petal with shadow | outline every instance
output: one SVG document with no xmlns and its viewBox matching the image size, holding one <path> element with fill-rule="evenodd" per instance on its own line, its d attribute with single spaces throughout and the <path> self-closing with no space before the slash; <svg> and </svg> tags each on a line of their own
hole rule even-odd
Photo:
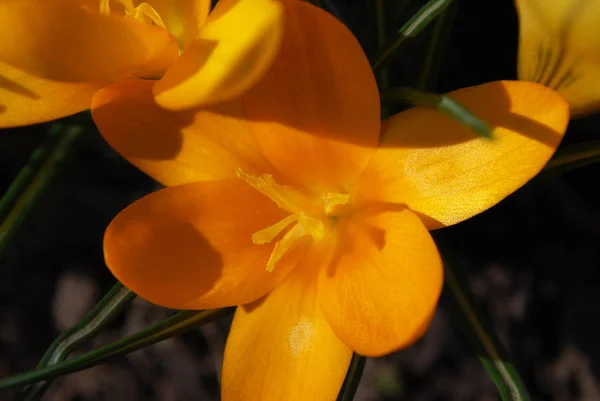
<svg viewBox="0 0 600 401">
<path fill-rule="evenodd" d="M 434 110 L 416 107 L 393 116 L 385 122 L 379 148 L 361 179 L 357 191 L 357 203 L 384 203 L 403 204 L 423 216 L 429 230 L 458 223 L 488 209 L 524 185 L 540 171 L 556 150 L 566 130 L 569 119 L 569 110 L 566 101 L 553 90 L 536 83 L 516 81 L 503 81 L 488 83 L 456 91 L 448 94 L 493 127 L 492 139 L 477 137 L 466 128 L 448 117 Z"/>
</svg>

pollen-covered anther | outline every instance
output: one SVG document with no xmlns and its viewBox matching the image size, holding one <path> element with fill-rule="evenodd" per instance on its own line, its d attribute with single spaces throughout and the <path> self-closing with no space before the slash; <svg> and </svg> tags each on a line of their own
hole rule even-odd
<svg viewBox="0 0 600 401">
<path fill-rule="evenodd" d="M 237 168 L 236 174 L 254 188 L 271 199 L 281 208 L 291 213 L 289 216 L 270 226 L 255 232 L 252 236 L 252 243 L 261 245 L 270 243 L 288 228 L 288 230 L 275 245 L 267 263 L 267 271 L 272 271 L 277 263 L 282 257 L 296 248 L 301 243 L 307 240 L 320 241 L 325 236 L 325 225 L 321 219 L 311 216 L 306 209 L 317 210 L 317 202 L 311 202 L 308 197 L 290 187 L 277 184 L 272 176 L 268 174 L 258 176 Z M 289 228 L 295 222 L 293 226 Z"/>
<path fill-rule="evenodd" d="M 297 220 L 296 215 L 289 215 L 289 216 L 278 222 L 268 227 L 256 232 L 252 236 L 252 242 L 258 245 L 270 243 L 278 235 L 286 228 L 292 223 Z"/>
<path fill-rule="evenodd" d="M 335 217 L 345 213 L 348 208 L 350 199 L 350 194 L 331 193 L 327 193 L 323 199 L 324 208 L 324 212 L 326 216 L 331 217 Z"/>
<path fill-rule="evenodd" d="M 281 240 L 276 243 L 267 263 L 266 270 L 269 272 L 273 271 L 277 263 L 282 257 L 296 248 L 300 243 L 303 238 L 307 236 L 307 234 L 304 228 L 301 224 L 296 224 L 283 236 Z"/>
<path fill-rule="evenodd" d="M 141 22 L 155 25 L 162 28 L 166 28 L 166 25 L 156 10 L 151 5 L 146 2 L 142 2 L 135 7 L 132 0 L 113 0 L 115 1 L 123 6 L 125 16 Z M 110 0 L 100 0 L 99 6 L 101 14 L 110 15 L 111 13 Z"/>
<path fill-rule="evenodd" d="M 304 229 L 306 233 L 311 236 L 314 241 L 319 241 L 324 238 L 325 232 L 325 227 L 322 220 L 309 216 L 303 212 L 300 212 L 297 218 L 299 223 Z"/>
<path fill-rule="evenodd" d="M 150 22 L 157 26 L 162 28 L 166 28 L 165 24 L 160 16 L 154 8 L 146 2 L 142 2 L 136 7 L 131 10 L 126 10 L 126 16 L 131 17 L 136 20 L 141 22 L 150 23 Z"/>
</svg>

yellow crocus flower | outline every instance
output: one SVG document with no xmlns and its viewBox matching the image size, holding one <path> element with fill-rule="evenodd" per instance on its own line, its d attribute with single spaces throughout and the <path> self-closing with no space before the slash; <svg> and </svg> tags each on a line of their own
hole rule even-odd
<svg viewBox="0 0 600 401">
<path fill-rule="evenodd" d="M 520 24 L 518 67 L 519 79 L 539 82 L 554 89 L 567 99 L 571 107 L 572 114 L 579 115 L 597 111 L 600 107 L 600 2 L 596 0 L 516 0 Z"/>
<path fill-rule="evenodd" d="M 91 114 L 105 140 L 129 161 L 167 187 L 130 204 L 108 225 L 103 246 L 107 265 L 121 282 L 148 301 L 170 308 L 198 310 L 238 305 L 223 357 L 222 400 L 227 401 L 334 401 L 340 388 L 353 351 L 366 356 L 380 356 L 410 345 L 425 332 L 433 315 L 443 283 L 441 259 L 428 230 L 455 224 L 492 207 L 536 175 L 555 151 L 568 125 L 568 104 L 553 90 L 532 82 L 495 82 L 451 92 L 450 96 L 493 125 L 493 140 L 476 137 L 467 129 L 437 111 L 413 107 L 381 123 L 378 89 L 367 58 L 348 28 L 327 13 L 305 2 L 285 2 L 287 21 L 281 48 L 265 77 L 241 98 L 215 106 L 175 112 L 157 106 L 150 81 L 118 82 L 95 93 Z"/>
<path fill-rule="evenodd" d="M 132 79 L 152 79 L 154 97 L 162 107 L 179 110 L 224 101 L 235 97 L 247 90 L 264 75 L 278 49 L 283 29 L 283 9 L 279 0 L 221 0 L 209 15 L 211 0 L 0 0 L 0 109 L 0 127 L 18 126 L 52 120 L 90 108 L 93 93 L 110 83 Z"/>
</svg>

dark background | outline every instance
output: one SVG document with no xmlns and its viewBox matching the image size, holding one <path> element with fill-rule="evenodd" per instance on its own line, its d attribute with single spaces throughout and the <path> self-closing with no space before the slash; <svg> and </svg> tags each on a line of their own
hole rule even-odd
<svg viewBox="0 0 600 401">
<path fill-rule="evenodd" d="M 513 357 L 534 399 L 600 401 L 600 277 L 599 266 L 600 212 L 596 192 L 599 166 L 593 165 L 558 176 L 536 179 L 493 209 L 444 231 L 456 253 L 468 268 L 471 288 Z M 33 368 L 57 334 L 74 324 L 115 282 L 103 263 L 101 244 L 104 228 L 117 213 L 134 200 L 157 188 L 156 184 L 118 157 L 91 128 L 85 135 L 0 262 L 0 377 Z M 229 319 L 220 322 L 89 370 L 56 380 L 45 400 L 218 400 L 218 375 Z M 369 360 L 356 399 L 361 400 L 499 400 L 498 393 L 473 351 L 464 340 L 444 298 L 427 335 L 416 346 L 391 356 Z M 438 73 L 437 89 L 440 93 L 497 79 L 516 79 L 517 19 L 511 0 L 459 0 L 453 31 L 445 37 L 448 47 Z M 4 192 L 51 126 L 47 124 L 0 132 L 0 192 Z M 115 322 L 82 349 L 103 345 L 168 316 L 170 312 L 138 300 Z M 376 52 L 372 0 L 332 0 L 349 26 L 356 33 L 371 57 Z M 392 85 L 415 85 L 430 28 L 418 39 L 409 43 L 396 55 L 389 69 Z M 562 146 L 599 138 L 600 119 L 594 116 L 572 122 Z M 422 3 L 391 0 L 387 17 L 390 36 Z M 0 400 L 12 399 L 14 392 L 0 393 Z M 398 13 L 393 8 L 404 8 L 404 13 Z"/>
</svg>

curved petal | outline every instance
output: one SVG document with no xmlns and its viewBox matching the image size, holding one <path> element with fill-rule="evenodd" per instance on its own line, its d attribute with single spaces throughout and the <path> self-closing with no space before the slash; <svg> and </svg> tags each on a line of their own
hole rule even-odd
<svg viewBox="0 0 600 401">
<path fill-rule="evenodd" d="M 284 37 L 281 48 L 269 72 L 262 81 L 243 97 L 254 133 L 264 154 L 278 170 L 315 191 L 344 192 L 366 165 L 377 143 L 380 124 L 379 96 L 375 79 L 367 59 L 355 37 L 344 25 L 328 13 L 305 2 L 297 1 L 286 1 L 286 23 Z"/>
<path fill-rule="evenodd" d="M 283 10 L 280 0 L 220 0 L 195 39 L 187 46 L 182 54 L 153 89 L 158 103 L 166 108 L 177 110 L 217 103 L 232 99 L 245 92 L 265 74 L 279 48 L 283 30 Z"/>
<path fill-rule="evenodd" d="M 0 62 L 0 128 L 12 127 L 40 123 L 64 117 L 90 108 L 93 94 L 105 84 L 103 83 L 69 83 L 46 80 L 26 73 L 20 70 Z"/>
<path fill-rule="evenodd" d="M 75 1 L 51 1 L 21 0 L 0 2 L 0 37 L 18 39 L 0 41 L 0 61 L 47 79 L 70 82 L 95 81 L 127 75 L 155 75 L 163 72 L 166 65 L 173 61 L 177 54 L 177 42 L 165 29 L 137 22 L 130 18 L 103 15 Z"/>
<path fill-rule="evenodd" d="M 160 16 L 170 33 L 177 38 L 180 48 L 185 48 L 197 35 L 199 30 L 205 22 L 210 11 L 211 4 L 211 0 L 147 0 L 146 2 L 154 8 Z"/>
<path fill-rule="evenodd" d="M 462 126 L 439 112 L 423 108 L 413 108 L 392 117 L 386 123 L 379 148 L 358 186 L 357 202 L 383 202 L 407 205 L 411 209 L 421 214 L 429 230 L 458 223 L 490 208 L 525 184 L 540 171 L 555 151 L 565 132 L 569 118 L 568 106 L 563 98 L 549 88 L 530 82 L 505 81 L 489 83 L 452 92 L 451 96 L 494 127 L 492 139 L 478 138 Z"/>
<path fill-rule="evenodd" d="M 265 298 L 238 308 L 226 344 L 223 366 L 222 383 L 222 401 L 248 401 L 252 400 L 271 401 L 303 401 L 308 400 L 335 401 L 351 359 L 352 351 L 338 339 L 329 326 L 318 306 L 315 292 L 316 276 L 310 272 L 310 265 L 306 263 L 297 267 L 289 277 Z"/>
<path fill-rule="evenodd" d="M 410 345 L 425 332 L 434 313 L 443 283 L 443 268 L 437 249 L 429 233 L 419 218 L 408 209 L 372 210 L 361 217 L 355 217 L 347 223 L 341 232 L 337 253 L 326 267 L 322 269 L 319 279 L 318 300 L 325 317 L 339 338 L 354 351 L 364 356 L 380 356 Z"/>
<path fill-rule="evenodd" d="M 591 0 L 578 1 L 572 0 L 516 0 L 519 15 L 520 27 L 518 66 L 519 78 L 538 82 L 555 89 L 568 100 L 574 115 L 600 110 L 600 52 L 600 2 Z"/>
<path fill-rule="evenodd" d="M 118 280 L 142 297 L 155 304 L 178 309 L 204 309 L 242 304 L 253 301 L 267 293 L 294 267 L 299 252 L 291 252 L 282 259 L 273 272 L 267 272 L 266 267 L 273 245 L 255 245 L 251 239 L 252 234 L 282 219 L 286 215 L 268 199 L 241 180 L 226 180 L 195 183 L 163 189 L 139 200 L 121 212 L 110 224 L 105 232 L 104 249 L 107 265 Z"/>
<path fill-rule="evenodd" d="M 106 87 L 96 93 L 92 103 L 92 117 L 104 139 L 119 153 L 137 167 L 164 185 L 169 186 L 205 180 L 236 178 L 235 168 L 239 168 L 258 174 L 276 174 L 262 156 L 249 130 L 242 106 L 237 102 L 226 103 L 215 107 L 185 112 L 176 112 L 163 109 L 155 103 L 152 93 L 153 82 L 137 80 L 119 83 Z"/>
</svg>

